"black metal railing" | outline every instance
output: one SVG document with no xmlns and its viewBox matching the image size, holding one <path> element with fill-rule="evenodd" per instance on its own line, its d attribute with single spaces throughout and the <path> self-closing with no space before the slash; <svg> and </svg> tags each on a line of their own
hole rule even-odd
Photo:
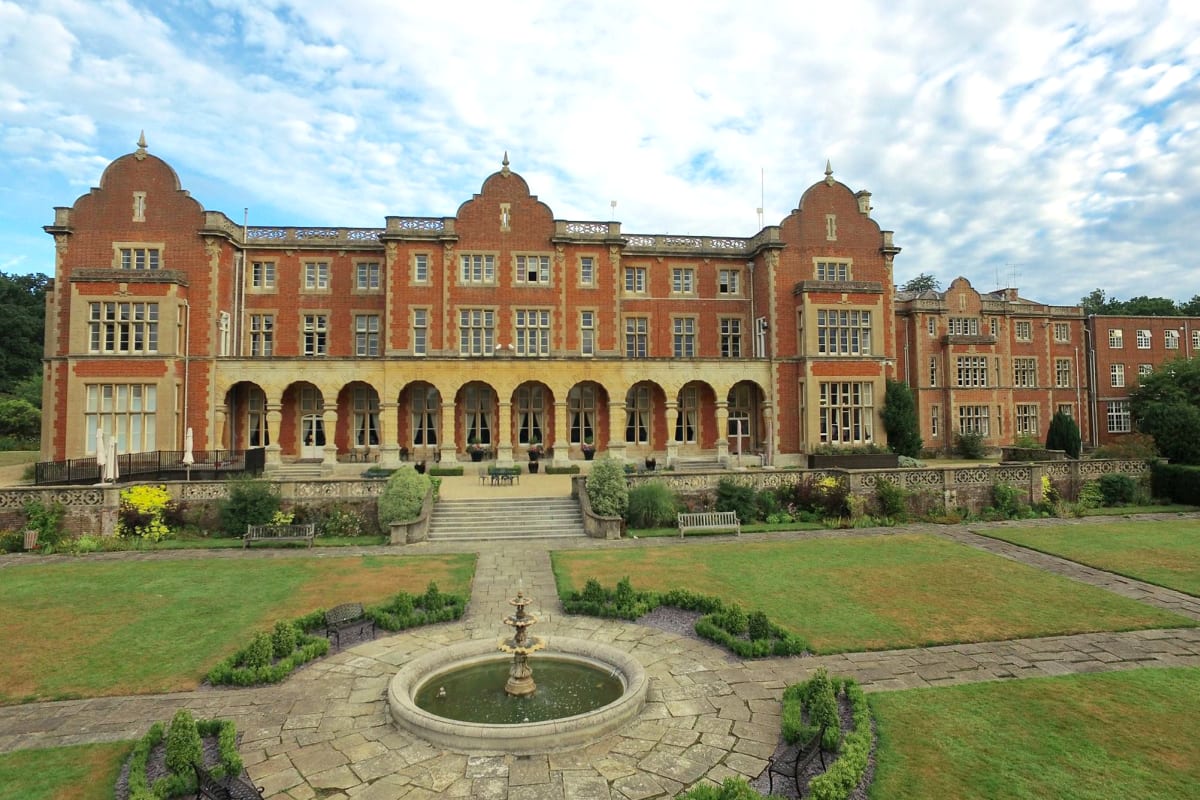
<svg viewBox="0 0 1200 800">
<path fill-rule="evenodd" d="M 177 450 L 119 454 L 117 458 L 117 483 L 156 480 L 217 480 L 244 475 L 261 475 L 265 464 L 265 448 L 256 448 L 247 450 L 193 451 L 194 462 L 190 467 L 183 462 L 184 451 Z M 53 462 L 38 462 L 35 466 L 35 485 L 49 485 L 96 484 L 101 482 L 102 470 L 94 456 Z"/>
</svg>

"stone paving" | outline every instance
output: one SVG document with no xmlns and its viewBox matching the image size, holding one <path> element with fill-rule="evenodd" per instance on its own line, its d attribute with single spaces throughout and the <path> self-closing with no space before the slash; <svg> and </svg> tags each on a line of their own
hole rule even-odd
<svg viewBox="0 0 1200 800">
<path fill-rule="evenodd" d="M 468 614 L 457 623 L 429 627 L 361 644 L 308 666 L 279 686 L 245 689 L 205 689 L 166 695 L 90 699 L 0 708 L 0 751 L 137 738 L 156 720 L 168 720 L 179 707 L 189 707 L 199 716 L 233 718 L 242 734 L 241 751 L 253 781 L 278 800 L 468 797 L 502 800 L 637 800 L 672 796 L 698 781 L 760 775 L 779 738 L 781 689 L 825 666 L 835 674 L 852 675 L 870 691 L 1159 666 L 1200 666 L 1200 629 L 1190 628 L 1090 634 L 813 657 L 741 661 L 706 643 L 631 623 L 562 615 L 550 569 L 549 548 L 573 547 L 692 546 L 696 540 L 663 539 L 601 543 L 583 538 L 566 543 L 471 544 L 480 556 Z M 520 757 L 447 751 L 422 742 L 391 724 L 385 698 L 387 684 L 400 666 L 416 656 L 467 638 L 499 638 L 518 581 L 536 601 L 532 609 L 541 618 L 536 633 L 602 641 L 632 654 L 645 666 L 652 682 L 647 704 L 636 723 L 579 751 Z M 979 536 L 970 529 L 936 526 L 919 528 L 1200 620 L 1200 606 L 1194 598 Z M 910 528 L 862 531 L 743 535 L 745 541 L 914 531 Z M 276 557 L 278 551 L 216 552 L 213 557 Z M 140 559 L 198 557 L 170 552 L 127 556 Z M 363 548 L 324 557 L 395 550 Z M 425 544 L 418 552 L 442 552 L 446 545 Z"/>
</svg>

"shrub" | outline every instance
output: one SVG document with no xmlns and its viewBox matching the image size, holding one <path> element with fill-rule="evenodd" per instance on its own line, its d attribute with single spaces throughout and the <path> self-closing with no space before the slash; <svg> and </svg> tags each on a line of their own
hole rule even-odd
<svg viewBox="0 0 1200 800">
<path fill-rule="evenodd" d="M 252 479 L 238 479 L 230 483 L 228 498 L 220 504 L 220 514 L 221 528 L 227 536 L 240 537 L 244 535 L 248 525 L 270 524 L 274 516 L 280 509 L 280 500 L 271 484 L 265 481 Z"/>
<path fill-rule="evenodd" d="M 1173 463 L 1184 464 L 1200 464 L 1200 408 L 1188 402 L 1175 401 L 1171 402 L 1153 402 L 1145 407 L 1138 420 L 1139 429 L 1153 436 L 1158 450 Z"/>
<path fill-rule="evenodd" d="M 432 486 L 429 476 L 418 473 L 413 467 L 403 466 L 394 472 L 387 482 L 378 500 L 378 516 L 380 527 L 386 530 L 393 521 L 409 521 L 417 518 L 421 511 L 425 496 L 430 490 Z"/>
<path fill-rule="evenodd" d="M 335 506 L 326 514 L 322 523 L 318 529 L 318 535 L 336 537 L 356 537 L 362 535 L 364 526 L 362 515 L 357 509 Z"/>
<path fill-rule="evenodd" d="M 1117 506 L 1131 504 L 1137 495 L 1137 482 L 1126 474 L 1102 474 L 1097 483 L 1105 506 Z"/>
<path fill-rule="evenodd" d="M 897 485 L 886 479 L 881 478 L 876 485 L 875 499 L 878 513 L 885 518 L 903 520 L 907 514 L 907 500 L 908 492 L 902 487 Z"/>
<path fill-rule="evenodd" d="M 847 516 L 849 512 L 847 501 L 849 494 L 849 488 L 846 484 L 831 476 L 818 479 L 807 475 L 803 480 L 797 482 L 792 488 L 792 505 L 800 511 L 813 513 L 825 518 L 839 518 Z"/>
<path fill-rule="evenodd" d="M 614 517 L 623 517 L 628 506 L 629 498 L 629 491 L 622 464 L 613 458 L 607 457 L 595 461 L 586 482 L 587 489 L 592 510 L 596 515 Z"/>
<path fill-rule="evenodd" d="M 862 780 L 868 764 L 872 738 L 870 712 L 865 695 L 860 687 L 849 678 L 841 682 L 842 690 L 850 705 L 853 728 L 842 739 L 837 758 L 823 774 L 812 777 L 808 789 L 813 800 L 845 800 Z"/>
<path fill-rule="evenodd" d="M 745 634 L 748 628 L 748 616 L 738 603 L 732 603 L 727 607 L 723 613 L 718 616 L 717 621 L 722 628 L 735 636 L 739 636 Z"/>
<path fill-rule="evenodd" d="M 998 483 L 993 486 L 992 493 L 993 502 L 991 507 L 996 513 L 1004 518 L 1012 519 L 1021 517 L 1024 513 L 1024 505 L 1021 500 L 1022 494 L 1020 490 L 1010 485 L 1002 483 Z"/>
<path fill-rule="evenodd" d="M 53 552 L 62 542 L 66 534 L 63 524 L 63 520 L 65 516 L 65 508 L 61 503 L 55 502 L 45 503 L 38 499 L 28 499 L 23 507 L 27 519 L 26 528 L 38 531 L 38 545 L 45 552 Z"/>
<path fill-rule="evenodd" d="M 771 521 L 771 518 L 783 512 L 783 504 L 780 499 L 780 494 L 773 489 L 767 488 L 757 492 L 754 499 L 755 503 L 755 519 Z"/>
<path fill-rule="evenodd" d="M 677 510 L 677 502 L 674 494 L 664 483 L 657 481 L 650 481 L 641 484 L 628 491 L 628 505 L 625 517 L 630 526 L 642 529 L 673 526 Z"/>
<path fill-rule="evenodd" d="M 294 623 L 285 620 L 281 620 L 276 623 L 271 635 L 272 652 L 275 659 L 281 659 L 289 655 L 295 650 L 300 633 Z"/>
<path fill-rule="evenodd" d="M 984 445 L 983 435 L 976 433 L 967 433 L 963 434 L 958 434 L 955 439 L 955 445 L 956 451 L 962 458 L 974 460 L 978 460 L 984 458 L 986 454 L 986 449 Z"/>
<path fill-rule="evenodd" d="M 119 536 L 130 537 L 138 537 L 144 541 L 157 542 L 172 535 L 172 531 L 165 519 L 169 508 L 173 511 L 175 505 L 164 486 L 136 485 L 120 491 L 117 531 Z"/>
<path fill-rule="evenodd" d="M 181 709 L 175 713 L 168 730 L 166 745 L 166 766 L 173 773 L 185 774 L 190 771 L 191 765 L 198 762 L 202 763 L 202 744 L 195 718 L 189 710 Z"/>
<path fill-rule="evenodd" d="M 1088 482 L 1083 484 L 1078 493 L 1077 504 L 1080 508 L 1085 509 L 1097 508 L 1103 505 L 1104 498 L 1098 482 Z"/>
<path fill-rule="evenodd" d="M 1168 499 L 1172 502 L 1200 506 L 1200 467 L 1184 465 L 1155 462 L 1151 465 L 1151 484 L 1154 496 Z"/>
<path fill-rule="evenodd" d="M 149 786 L 146 770 L 151 751 L 163 741 L 164 731 L 162 722 L 155 722 L 143 737 L 136 742 L 129 759 L 128 786 L 130 800 L 161 800 L 161 798 L 186 796 L 196 792 L 195 777 L 189 761 L 184 767 L 184 771 L 172 773 L 155 781 L 153 787 Z M 217 778 L 240 775 L 245 767 L 237 751 L 237 732 L 234 723 L 228 720 L 197 720 L 194 724 L 199 736 L 216 736 L 220 761 L 209 770 Z"/>
<path fill-rule="evenodd" d="M 716 496 L 716 511 L 734 511 L 742 523 L 748 523 L 757 519 L 755 491 L 752 487 L 740 484 L 723 477 L 718 484 Z"/>
<path fill-rule="evenodd" d="M 884 406 L 881 413 L 881 420 L 887 433 L 888 448 L 897 454 L 915 458 L 922 452 L 922 440 L 920 436 L 920 426 L 915 403 L 911 390 L 906 383 L 889 379 L 886 383 Z"/>
<path fill-rule="evenodd" d="M 0 552 L 9 553 L 15 553 L 22 552 L 24 548 L 24 537 L 22 532 L 16 531 L 0 531 Z"/>
<path fill-rule="evenodd" d="M 838 705 L 833 686 L 826 668 L 821 667 L 816 672 L 812 679 L 808 682 L 805 703 L 810 723 L 818 728 L 823 725 L 828 729 L 839 730 L 840 724 Z"/>
<path fill-rule="evenodd" d="M 1122 436 L 1120 442 L 1100 446 L 1093 451 L 1091 457 L 1098 459 L 1122 459 L 1151 461 L 1159 456 L 1158 450 L 1152 437 L 1144 433 L 1132 432 Z"/>
<path fill-rule="evenodd" d="M 748 634 L 751 640 L 767 639 L 770 635 L 770 624 L 765 612 L 759 611 L 754 611 L 749 614 L 747 618 L 747 628 Z"/>
<path fill-rule="evenodd" d="M 1081 451 L 1081 437 L 1079 428 L 1073 417 L 1062 411 L 1058 411 L 1053 416 L 1047 432 L 1046 449 L 1065 451 L 1069 457 L 1077 459 Z"/>
</svg>

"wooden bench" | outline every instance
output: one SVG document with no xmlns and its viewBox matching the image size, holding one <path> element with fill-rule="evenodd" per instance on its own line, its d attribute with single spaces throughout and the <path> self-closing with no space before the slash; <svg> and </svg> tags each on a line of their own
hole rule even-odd
<svg viewBox="0 0 1200 800">
<path fill-rule="evenodd" d="M 375 632 L 375 624 L 373 619 L 365 614 L 365 611 L 361 603 L 344 603 L 330 609 L 325 612 L 326 637 L 334 641 L 336 647 L 340 649 L 340 636 L 341 632 L 357 626 L 360 637 L 364 635 L 364 631 L 369 627 L 372 639 Z"/>
<path fill-rule="evenodd" d="M 252 541 L 307 541 L 310 548 L 312 547 L 315 535 L 315 523 L 296 525 L 282 525 L 278 524 L 260 525 L 248 525 L 243 541 L 243 547 L 247 548 Z"/>
<path fill-rule="evenodd" d="M 511 485 L 519 482 L 521 471 L 520 466 L 504 467 L 493 466 L 488 468 L 487 473 L 487 477 L 492 485 L 502 484 L 507 484 Z"/>
<path fill-rule="evenodd" d="M 735 535 L 740 535 L 740 522 L 735 511 L 715 511 L 711 512 L 678 513 L 677 523 L 681 539 L 687 531 L 706 530 L 734 530 Z"/>
<path fill-rule="evenodd" d="M 197 798 L 209 798 L 209 800 L 260 800 L 264 799 L 263 788 L 254 786 L 237 777 L 216 778 L 201 764 L 193 763 L 197 781 Z"/>
<path fill-rule="evenodd" d="M 803 791 L 800 784 L 801 775 L 814 758 L 819 757 L 823 771 L 826 767 L 824 760 L 822 744 L 826 728 L 823 724 L 816 734 L 808 741 L 797 748 L 794 759 L 780 758 L 771 757 L 768 765 L 769 793 L 773 794 L 773 780 L 775 775 L 790 779 L 794 782 L 796 787 L 797 797 L 803 797 Z"/>
</svg>

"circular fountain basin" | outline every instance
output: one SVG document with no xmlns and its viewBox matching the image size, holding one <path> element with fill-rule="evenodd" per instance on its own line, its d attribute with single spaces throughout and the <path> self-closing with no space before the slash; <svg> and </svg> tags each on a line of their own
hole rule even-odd
<svg viewBox="0 0 1200 800">
<path fill-rule="evenodd" d="M 548 661 L 580 666 L 620 683 L 616 699 L 592 710 L 541 720 L 520 721 L 508 723 L 468 721 L 451 718 L 419 706 L 417 696 L 435 692 L 459 672 L 479 667 L 506 675 L 511 658 L 497 652 L 493 641 L 477 640 L 449 646 L 415 659 L 401 669 L 389 684 L 388 699 L 393 720 L 401 727 L 434 744 L 457 751 L 480 752 L 533 753 L 572 749 L 586 745 L 634 720 L 644 706 L 648 681 L 644 668 L 628 654 L 597 642 L 555 636 L 542 655 L 531 660 L 535 682 L 550 692 L 551 669 L 542 670 Z M 518 707 L 532 698 L 505 698 Z"/>
</svg>

